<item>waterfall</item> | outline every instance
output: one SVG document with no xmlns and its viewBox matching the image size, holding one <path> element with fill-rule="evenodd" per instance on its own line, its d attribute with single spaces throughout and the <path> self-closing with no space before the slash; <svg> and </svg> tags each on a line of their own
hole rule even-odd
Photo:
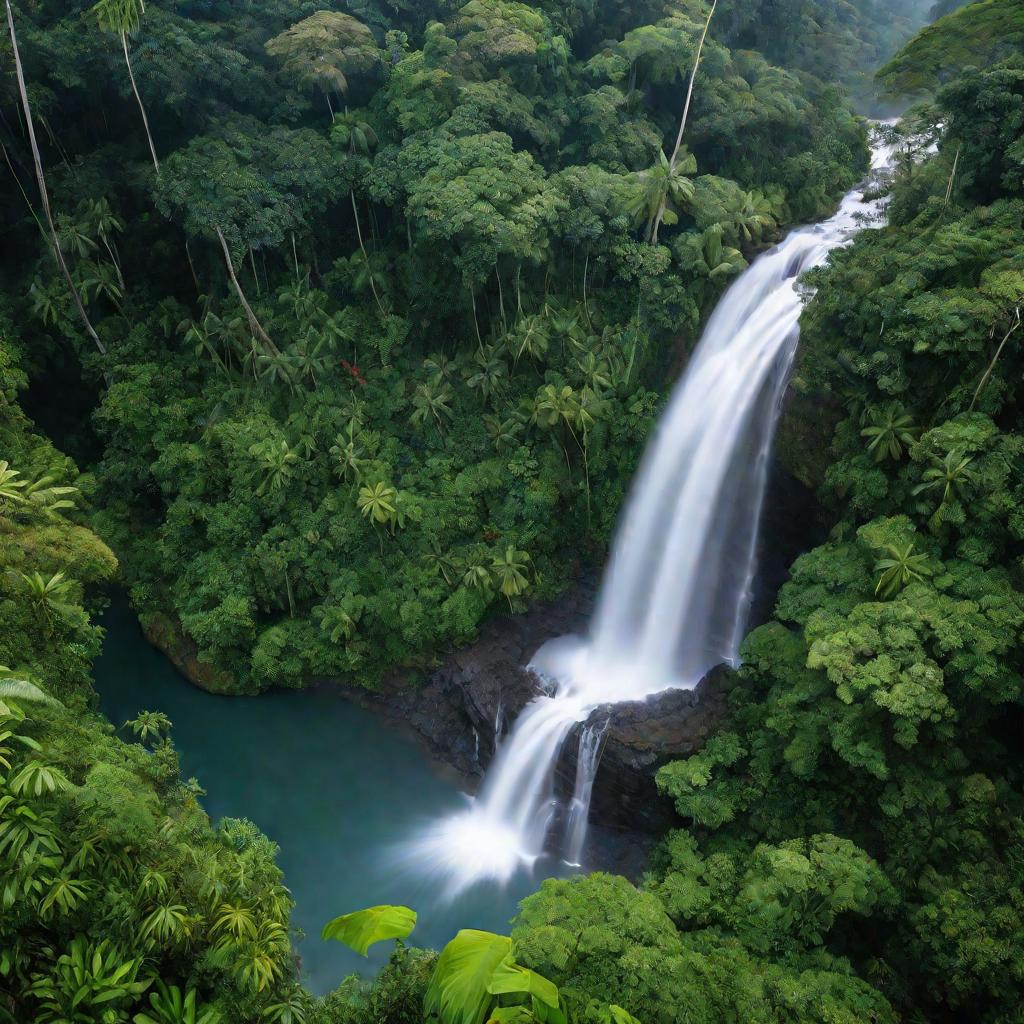
<svg viewBox="0 0 1024 1024">
<path fill-rule="evenodd" d="M 821 224 L 794 230 L 779 245 L 758 257 L 721 298 L 652 436 L 620 521 L 588 636 L 551 640 L 536 653 L 528 668 L 545 683 L 542 695 L 526 707 L 505 737 L 469 810 L 437 823 L 415 840 L 409 852 L 421 869 L 443 878 L 451 895 L 483 879 L 507 880 L 521 865 L 530 865 L 544 852 L 558 809 L 554 791 L 555 768 L 563 745 L 574 730 L 581 727 L 577 777 L 565 828 L 563 854 L 571 864 L 580 862 L 602 734 L 583 724 L 601 706 L 643 699 L 668 689 L 693 689 L 716 665 L 736 665 L 751 603 L 758 535 L 773 439 L 798 340 L 802 298 L 797 283 L 802 273 L 825 262 L 830 251 L 847 243 L 859 229 L 882 218 L 884 200 L 864 201 L 861 188 L 846 196 L 836 214 Z M 891 151 L 879 144 L 873 152 L 873 171 L 890 166 Z"/>
<path fill-rule="evenodd" d="M 577 769 L 573 795 L 567 810 L 564 846 L 566 863 L 573 867 L 580 867 L 587 833 L 590 803 L 604 736 L 609 722 L 607 718 L 600 724 L 587 723 L 580 731 L 577 759 Z"/>
</svg>

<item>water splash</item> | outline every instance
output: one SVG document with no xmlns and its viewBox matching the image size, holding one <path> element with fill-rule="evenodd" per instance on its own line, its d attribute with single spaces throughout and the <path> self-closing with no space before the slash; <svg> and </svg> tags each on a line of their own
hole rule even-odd
<svg viewBox="0 0 1024 1024">
<path fill-rule="evenodd" d="M 797 278 L 883 214 L 885 200 L 864 201 L 860 188 L 846 196 L 835 216 L 818 225 L 799 229 L 758 259 L 739 277 L 718 304 L 652 438 L 623 513 L 588 636 L 562 638 L 543 645 L 528 666 L 541 682 L 542 694 L 525 708 L 500 745 L 479 793 L 465 811 L 433 825 L 412 843 L 407 854 L 423 871 L 443 879 L 451 896 L 483 880 L 505 881 L 543 855 L 558 808 L 554 793 L 555 766 L 567 737 L 582 726 L 577 776 L 564 834 L 566 860 L 580 863 L 601 741 L 585 724 L 598 707 L 646 698 L 669 689 L 693 689 L 716 665 L 739 665 L 739 648 L 747 623 L 756 568 L 756 550 L 773 438 L 798 340 L 802 301 Z M 879 144 L 872 155 L 875 172 L 890 166 L 892 151 Z"/>
</svg>

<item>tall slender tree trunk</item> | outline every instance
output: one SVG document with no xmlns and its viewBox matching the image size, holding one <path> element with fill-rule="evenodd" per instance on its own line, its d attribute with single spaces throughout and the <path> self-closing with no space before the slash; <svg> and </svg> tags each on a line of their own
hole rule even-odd
<svg viewBox="0 0 1024 1024">
<path fill-rule="evenodd" d="M 379 310 L 382 316 L 386 313 L 377 291 L 372 270 L 363 237 L 358 209 L 354 194 L 354 190 L 350 190 L 350 195 L 357 231 L 358 240 L 363 257 L 366 264 L 368 277 L 375 300 Z"/>
<path fill-rule="evenodd" d="M 495 270 L 495 275 L 498 283 L 499 301 L 500 313 L 503 327 L 507 332 L 507 324 L 502 281 L 498 264 L 496 261 Z"/>
<path fill-rule="evenodd" d="M 45 216 L 51 234 L 53 255 L 70 290 L 79 316 L 89 336 L 101 354 L 105 355 L 107 350 L 90 321 L 77 288 L 72 278 L 61 250 L 54 222 L 39 149 L 36 137 L 17 40 L 13 12 L 10 0 L 5 0 L 6 11 L 15 65 L 16 78 L 34 163 L 36 177 Z"/>
<path fill-rule="evenodd" d="M 715 13 L 718 0 L 713 1 L 696 53 L 694 65 L 688 85 L 687 95 L 675 145 L 670 162 L 671 166 L 675 166 L 682 143 L 691 107 L 696 76 L 701 62 L 703 49 L 709 32 L 711 22 Z"/>
<path fill-rule="evenodd" d="M 958 147 L 955 157 L 949 180 L 945 196 L 944 205 L 944 209 L 948 207 L 953 196 L 956 177 L 962 147 Z"/>
<path fill-rule="evenodd" d="M 116 254 L 114 249 L 105 235 L 101 235 L 101 240 L 109 255 L 113 265 L 123 294 L 126 290 L 126 286 L 120 262 Z"/>
<path fill-rule="evenodd" d="M 585 262 L 583 277 L 583 300 L 585 313 L 589 324 L 591 323 L 591 319 L 588 302 L 587 284 L 587 280 L 589 268 L 590 253 L 588 250 Z"/>
<path fill-rule="evenodd" d="M 480 329 L 474 290 L 471 285 L 469 288 L 471 297 L 471 302 L 476 336 L 478 341 L 478 346 L 481 352 L 483 352 L 483 345 Z"/>
<path fill-rule="evenodd" d="M 258 277 L 258 273 L 253 250 L 251 246 L 249 248 L 250 264 L 258 297 L 261 297 L 261 287 Z"/>
<path fill-rule="evenodd" d="M 1015 312 L 1016 318 L 999 345 L 993 358 L 986 370 L 975 392 L 968 412 L 973 411 L 992 374 L 1005 347 L 1011 336 L 1020 328 L 1023 323 L 1019 306 Z"/>
<path fill-rule="evenodd" d="M 198 295 L 202 295 L 202 289 L 197 274 L 188 239 L 186 236 L 185 245 L 185 249 L 187 260 L 192 278 Z"/>
<path fill-rule="evenodd" d="M 218 224 L 215 229 L 221 246 L 230 280 L 246 315 L 252 333 L 270 355 L 279 356 L 280 351 L 260 323 L 246 298 L 238 280 L 233 264 L 229 248 L 222 230 Z"/>
<path fill-rule="evenodd" d="M 698 45 L 692 70 L 688 85 L 687 93 L 674 148 L 670 160 L 670 170 L 674 172 L 685 133 L 691 107 L 696 77 L 699 70 L 703 50 L 709 31 L 711 22 L 716 11 L 718 0 L 713 0 L 705 26 Z M 652 244 L 657 244 L 660 227 L 663 220 L 667 202 L 663 199 L 655 218 L 650 237 Z"/>
<path fill-rule="evenodd" d="M 151 132 L 145 107 L 138 90 L 130 59 L 126 32 L 121 32 L 122 45 L 131 86 L 139 108 L 155 170 L 158 176 L 160 172 L 160 166 Z"/>
</svg>

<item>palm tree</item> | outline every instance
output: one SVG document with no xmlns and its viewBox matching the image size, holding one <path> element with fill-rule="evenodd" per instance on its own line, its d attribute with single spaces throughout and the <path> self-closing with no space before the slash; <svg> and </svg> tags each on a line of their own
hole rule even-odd
<svg viewBox="0 0 1024 1024">
<path fill-rule="evenodd" d="M 423 368 L 430 376 L 431 382 L 436 385 L 454 380 L 457 363 L 441 353 L 434 353 L 423 360 Z"/>
<path fill-rule="evenodd" d="M 197 990 L 191 987 L 184 993 L 175 985 L 167 986 L 161 979 L 157 979 L 156 990 L 150 992 L 148 997 L 152 1012 L 140 1012 L 133 1017 L 135 1024 L 222 1024 L 223 1018 L 220 1011 L 211 1006 L 197 1003 Z"/>
<path fill-rule="evenodd" d="M 356 633 L 359 612 L 337 605 L 331 605 L 321 609 L 319 613 L 321 629 L 328 634 L 331 642 L 337 644 L 342 640 L 349 641 L 353 639 Z"/>
<path fill-rule="evenodd" d="M 518 550 L 510 543 L 502 554 L 493 557 L 491 565 L 492 572 L 501 592 L 508 600 L 510 608 L 512 610 L 512 597 L 518 596 L 527 590 L 529 583 L 525 574 L 531 557 L 526 553 Z"/>
<path fill-rule="evenodd" d="M 346 482 L 351 477 L 354 483 L 358 483 L 361 478 L 361 468 L 365 462 L 364 456 L 364 449 L 354 441 L 354 421 L 350 420 L 347 439 L 341 433 L 336 436 L 334 445 L 329 449 L 329 453 L 336 459 L 336 470 Z"/>
<path fill-rule="evenodd" d="M 518 444 L 524 425 L 523 419 L 518 415 L 514 415 L 504 420 L 497 416 L 485 416 L 483 421 L 486 428 L 496 449 L 499 453 L 509 450 Z"/>
<path fill-rule="evenodd" d="M 331 132 L 332 138 L 352 155 L 368 156 L 378 144 L 378 138 L 374 129 L 361 115 L 358 111 L 351 111 L 346 110 L 344 114 L 335 116 Z"/>
<path fill-rule="evenodd" d="M 703 50 L 716 9 L 718 0 L 713 0 L 703 32 L 699 41 L 689 82 L 686 97 L 675 144 L 669 165 L 673 173 L 680 162 L 680 156 L 692 100 L 695 82 L 700 65 Z M 667 207 L 662 206 L 655 218 L 652 229 L 652 244 L 656 244 L 661 221 L 665 216 Z"/>
<path fill-rule="evenodd" d="M 444 420 L 452 420 L 454 414 L 450 404 L 454 397 L 454 392 L 450 385 L 446 383 L 439 385 L 428 382 L 417 386 L 412 402 L 414 409 L 410 420 L 415 423 L 424 423 L 430 416 L 434 419 L 439 433 L 443 433 Z"/>
<path fill-rule="evenodd" d="M 627 202 L 627 209 L 638 222 L 645 222 L 644 237 L 653 245 L 657 244 L 661 223 L 672 225 L 678 223 L 678 210 L 693 199 L 695 189 L 690 177 L 698 168 L 693 154 L 683 153 L 681 159 L 671 162 L 664 152 L 660 152 L 658 161 L 650 168 L 635 175 L 635 185 L 634 192 Z"/>
<path fill-rule="evenodd" d="M 550 337 L 549 326 L 545 318 L 539 314 L 522 318 L 506 341 L 513 353 L 515 365 L 524 354 L 538 362 L 546 356 L 550 346 Z"/>
<path fill-rule="evenodd" d="M 286 385 L 294 394 L 296 390 L 296 379 L 297 361 L 294 353 L 285 353 L 278 350 L 273 352 L 263 351 L 256 352 L 253 358 L 259 376 L 271 382 L 276 381 Z"/>
<path fill-rule="evenodd" d="M 107 350 L 90 321 L 77 288 L 62 253 L 52 211 L 38 144 L 20 56 L 12 7 L 10 0 L 5 0 L 6 11 L 18 89 L 34 164 L 34 168 L 41 201 L 50 233 L 52 254 L 70 290 L 75 307 L 87 333 L 101 354 L 105 355 Z"/>
<path fill-rule="evenodd" d="M 933 570 L 928 564 L 928 555 L 915 553 L 915 545 L 911 543 L 901 547 L 886 545 L 887 557 L 880 559 L 876 564 L 875 569 L 882 574 L 876 587 L 875 594 L 887 599 L 895 596 L 912 582 L 923 581 L 925 577 L 933 575 Z"/>
<path fill-rule="evenodd" d="M 124 727 L 130 730 L 139 741 L 144 744 L 158 740 L 170 731 L 172 724 L 167 715 L 161 712 L 151 711 L 143 711 L 136 718 L 125 722 Z"/>
<path fill-rule="evenodd" d="M 360 489 L 357 501 L 358 506 L 362 514 L 373 522 L 383 524 L 390 524 L 394 522 L 397 516 L 397 491 L 387 483 L 378 482 L 372 486 L 365 486 Z"/>
<path fill-rule="evenodd" d="M 87 200 L 80 206 L 85 230 L 100 240 L 107 252 L 117 272 L 122 292 L 126 290 L 119 256 L 113 235 L 124 231 L 124 223 L 113 213 L 106 198 L 101 197 L 97 199 Z"/>
<path fill-rule="evenodd" d="M 155 171 L 159 175 L 160 167 L 145 108 L 137 87 L 130 59 L 127 38 L 138 30 L 144 10 L 144 0 L 100 0 L 92 9 L 101 30 L 120 36 L 124 56 L 133 93 L 139 107 Z"/>
<path fill-rule="evenodd" d="M 79 261 L 76 274 L 82 293 L 88 298 L 91 289 L 93 302 L 103 295 L 120 311 L 123 294 L 117 269 L 113 264 L 84 259 Z"/>
<path fill-rule="evenodd" d="M 71 601 L 72 581 L 68 580 L 64 572 L 58 572 L 45 579 L 38 571 L 27 574 L 19 571 L 18 574 L 28 593 L 28 599 L 40 618 L 49 626 L 55 618 L 69 619 L 74 613 L 76 607 Z"/>
<path fill-rule="evenodd" d="M 724 225 L 717 224 L 706 228 L 701 240 L 701 255 L 703 259 L 702 269 L 711 280 L 721 277 L 729 277 L 739 273 L 745 268 L 746 263 L 741 252 L 737 249 L 723 244 Z"/>
<path fill-rule="evenodd" d="M 334 118 L 335 123 L 332 129 L 332 136 L 345 148 L 352 157 L 359 156 L 368 157 L 378 143 L 378 138 L 372 126 L 360 117 L 358 113 L 346 111 L 342 117 Z M 350 199 L 357 231 L 357 236 L 370 287 L 379 310 L 383 316 L 385 310 L 377 289 L 369 256 L 366 250 L 354 188 L 350 188 Z"/>
<path fill-rule="evenodd" d="M 486 595 L 490 593 L 494 585 L 494 577 L 490 569 L 484 565 L 474 563 L 465 568 L 461 579 L 462 585 L 471 590 L 479 590 Z"/>
<path fill-rule="evenodd" d="M 899 402 L 891 402 L 880 408 L 873 409 L 867 414 L 871 424 L 860 432 L 862 437 L 871 439 L 867 451 L 873 455 L 874 461 L 880 463 L 891 457 L 896 462 L 902 457 L 904 446 L 908 447 L 914 443 L 919 430 L 913 423 L 913 419 Z"/>
<path fill-rule="evenodd" d="M 79 489 L 69 485 L 63 486 L 55 484 L 56 478 L 52 475 L 46 475 L 34 481 L 20 479 L 20 473 L 10 468 L 8 462 L 0 460 L 0 502 L 4 501 L 17 505 L 31 505 L 47 513 L 54 513 L 75 507 L 74 502 L 69 500 L 70 496 L 78 493 Z"/>
<path fill-rule="evenodd" d="M 923 472 L 923 482 L 915 487 L 913 491 L 914 496 L 941 488 L 942 496 L 939 505 L 929 521 L 930 528 L 936 533 L 942 522 L 944 512 L 951 502 L 963 500 L 967 487 L 975 481 L 975 474 L 968 468 L 973 461 L 973 456 L 966 456 L 962 450 L 957 449 L 947 453 L 941 460 L 933 456 L 934 465 Z"/>
<path fill-rule="evenodd" d="M 59 706 L 61 702 L 47 694 L 42 689 L 5 666 L 0 665 L 0 717 L 6 717 L 12 714 L 10 706 L 4 703 L 8 700 L 21 701 Z M 0 765 L 9 769 L 10 765 L 0 755 Z"/>
<path fill-rule="evenodd" d="M 603 391 L 612 387 L 612 372 L 607 362 L 601 359 L 592 351 L 588 351 L 582 359 L 577 359 L 577 367 L 586 385 L 595 392 Z"/>
<path fill-rule="evenodd" d="M 324 351 L 325 347 L 329 348 L 327 337 L 317 332 L 315 328 L 310 327 L 300 339 L 294 344 L 292 358 L 295 369 L 300 379 L 307 379 L 316 387 L 318 373 L 323 373 L 326 368 L 328 356 Z"/>
<path fill-rule="evenodd" d="M 298 455 L 292 450 L 287 441 L 283 439 L 276 443 L 270 440 L 253 445 L 250 449 L 250 453 L 259 459 L 263 477 L 256 491 L 257 497 L 268 493 L 276 494 L 291 483 L 300 460 Z"/>
<path fill-rule="evenodd" d="M 776 226 L 776 222 L 771 201 L 760 191 L 754 190 L 740 194 L 736 204 L 730 212 L 730 221 L 746 242 L 759 241 L 765 233 Z"/>
<path fill-rule="evenodd" d="M 474 359 L 477 368 L 476 372 L 470 372 L 466 379 L 466 384 L 469 388 L 480 391 L 485 401 L 489 403 L 503 391 L 508 374 L 507 364 L 500 358 L 496 346 L 488 344 L 475 352 Z"/>
</svg>

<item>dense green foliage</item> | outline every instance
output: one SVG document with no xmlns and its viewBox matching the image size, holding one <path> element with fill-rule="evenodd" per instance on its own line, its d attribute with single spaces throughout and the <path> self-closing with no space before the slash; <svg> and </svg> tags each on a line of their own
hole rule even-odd
<svg viewBox="0 0 1024 1024">
<path fill-rule="evenodd" d="M 1024 49 L 1024 12 L 1018 0 L 982 0 L 963 6 L 953 3 L 936 6 L 935 14 L 949 15 L 924 30 L 879 71 L 878 76 L 890 90 L 905 94 L 930 93 L 956 76 L 959 70 L 969 64 L 984 68 Z"/>
<path fill-rule="evenodd" d="M 718 5 L 681 148 L 672 148 L 708 4 L 701 0 L 623 4 L 351 0 L 341 12 L 302 1 L 25 2 L 11 5 L 52 210 L 55 251 L 16 77 L 0 77 L 4 244 L 0 297 L 0 1019 L 150 1024 L 280 1021 L 284 1024 L 402 1024 L 573 1019 L 576 1023 L 1017 1021 L 1024 987 L 1024 802 L 1019 754 L 1024 686 L 1024 443 L 1015 418 L 1024 374 L 1024 65 L 1019 56 L 1019 4 L 985 0 L 947 17 L 905 49 L 883 72 L 895 89 L 942 91 L 905 122 L 888 228 L 868 231 L 815 275 L 794 392 L 834 429 L 819 484 L 832 536 L 796 563 L 771 621 L 747 638 L 744 669 L 729 682 L 730 721 L 698 754 L 658 774 L 680 817 L 640 885 L 607 875 L 548 882 L 523 904 L 511 938 L 464 931 L 440 956 L 401 945 L 373 985 L 350 978 L 323 1001 L 301 990 L 273 844 L 246 821 L 208 822 L 195 780 L 181 780 L 165 715 L 147 711 L 118 735 L 94 711 L 88 672 L 102 637 L 90 617 L 119 567 L 146 622 L 195 644 L 215 686 L 237 692 L 331 676 L 372 686 L 393 667 L 427 667 L 443 648 L 469 639 L 487 614 L 555 593 L 583 560 L 599 558 L 663 389 L 721 290 L 781 225 L 819 215 L 865 167 L 864 133 L 833 83 L 885 54 L 928 5 L 817 0 Z M 410 934 L 411 912 L 375 907 L 331 922 L 324 934 L 356 947 Z M 38 435 L 17 404 L 22 400 L 60 425 L 98 403 L 69 439 L 87 474 Z"/>
<path fill-rule="evenodd" d="M 0 1021 L 182 1023 L 191 1005 L 195 1024 L 249 1020 L 280 1001 L 297 972 L 287 930 L 291 901 L 274 863 L 275 847 L 247 821 L 225 821 L 214 829 L 198 804 L 198 784 L 180 779 L 176 755 L 165 735 L 170 724 L 162 714 L 146 713 L 126 727 L 126 742 L 94 711 L 89 673 L 101 637 L 88 616 L 95 603 L 90 588 L 113 577 L 118 567 L 112 552 L 78 520 L 87 480 L 46 441 L 34 434 L 15 401 L 25 379 L 15 349 L 0 341 L 0 438 L 11 463 L 0 462 L 0 769 Z"/>
<path fill-rule="evenodd" d="M 6 264 L 10 310 L 41 368 L 56 359 L 62 337 L 79 336 L 78 357 L 103 394 L 93 420 L 101 445 L 95 526 L 120 555 L 136 606 L 156 632 L 184 631 L 218 688 L 242 692 L 330 676 L 372 685 L 392 666 L 428 666 L 440 649 L 469 639 L 488 612 L 557 593 L 582 559 L 599 560 L 668 370 L 694 338 L 703 313 L 775 225 L 819 215 L 864 168 L 863 132 L 830 84 L 771 65 L 754 50 L 729 50 L 713 35 L 705 47 L 680 159 L 671 150 L 708 5 L 702 0 L 673 0 L 628 11 L 477 1 L 389 19 L 367 5 L 343 15 L 284 0 L 242 10 L 156 1 L 123 23 L 62 2 L 15 7 L 63 256 L 107 355 L 83 334 L 65 283 L 11 178 L 3 195 L 18 258 Z M 21 134 L 4 127 L 12 168 L 30 195 L 29 161 Z M 845 32 L 823 37 L 837 54 L 854 38 Z M 131 60 L 110 39 L 124 27 Z"/>
</svg>

